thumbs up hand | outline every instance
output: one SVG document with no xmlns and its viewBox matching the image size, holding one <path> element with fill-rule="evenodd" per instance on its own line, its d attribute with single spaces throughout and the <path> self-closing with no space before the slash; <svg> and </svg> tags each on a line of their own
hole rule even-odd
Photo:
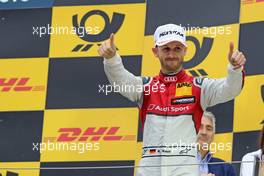
<svg viewBox="0 0 264 176">
<path fill-rule="evenodd" d="M 234 46 L 233 42 L 230 42 L 230 47 L 228 57 L 230 64 L 232 64 L 234 67 L 234 69 L 237 69 L 245 65 L 246 61 L 246 59 L 243 53 L 239 51 L 238 50 L 234 51 Z"/>
<path fill-rule="evenodd" d="M 114 36 L 113 32 L 110 36 L 109 40 L 106 41 L 102 43 L 98 50 L 99 55 L 107 59 L 109 59 L 115 56 L 116 54 L 116 48 L 114 42 Z"/>
</svg>

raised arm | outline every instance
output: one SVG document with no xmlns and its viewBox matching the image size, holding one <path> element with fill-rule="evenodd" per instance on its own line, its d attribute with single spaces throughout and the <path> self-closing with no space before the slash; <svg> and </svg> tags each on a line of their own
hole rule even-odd
<svg viewBox="0 0 264 176">
<path fill-rule="evenodd" d="M 233 52 L 234 47 L 233 43 L 230 43 L 230 50 L 228 56 L 228 57 L 230 63 L 228 66 L 228 76 L 225 78 L 216 79 L 204 78 L 196 78 L 194 83 L 200 86 L 201 86 L 201 105 L 204 110 L 208 107 L 221 103 L 223 103 L 231 100 L 235 98 L 241 91 L 243 86 L 244 80 L 244 76 L 243 67 L 246 61 L 246 59 L 242 52 L 237 51 Z"/>
<path fill-rule="evenodd" d="M 112 86 L 116 86 L 122 95 L 129 99 L 129 100 L 140 103 L 139 102 L 141 99 L 142 94 L 143 90 L 143 84 L 142 79 L 140 76 L 136 76 L 134 75 L 124 68 L 121 57 L 117 54 L 116 49 L 114 42 L 114 34 L 111 34 L 110 38 L 109 40 L 105 42 L 99 47 L 98 52 L 100 56 L 104 57 L 104 69 L 107 77 Z"/>
</svg>

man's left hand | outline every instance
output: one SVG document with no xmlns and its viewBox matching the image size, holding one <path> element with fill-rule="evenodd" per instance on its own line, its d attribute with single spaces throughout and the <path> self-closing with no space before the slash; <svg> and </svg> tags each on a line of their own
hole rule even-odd
<svg viewBox="0 0 264 176">
<path fill-rule="evenodd" d="M 234 69 L 237 69 L 245 65 L 246 61 L 246 59 L 243 53 L 237 50 L 234 53 L 234 43 L 232 42 L 230 42 L 230 47 L 228 57 L 230 64 L 232 64 L 234 67 Z"/>
</svg>

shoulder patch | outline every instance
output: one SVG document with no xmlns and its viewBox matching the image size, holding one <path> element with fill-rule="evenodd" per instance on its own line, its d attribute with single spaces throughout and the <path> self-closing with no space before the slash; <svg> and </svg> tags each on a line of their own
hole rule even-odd
<svg viewBox="0 0 264 176">
<path fill-rule="evenodd" d="M 197 87 L 201 87 L 205 78 L 206 77 L 198 77 L 194 78 L 194 82 L 193 80 L 194 85 L 199 86 Z"/>
<path fill-rule="evenodd" d="M 143 86 L 144 85 L 150 83 L 151 78 L 149 77 L 142 77 Z"/>
</svg>

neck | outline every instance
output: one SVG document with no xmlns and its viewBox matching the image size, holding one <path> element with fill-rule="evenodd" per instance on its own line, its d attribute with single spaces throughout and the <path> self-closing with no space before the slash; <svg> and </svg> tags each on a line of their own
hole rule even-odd
<svg viewBox="0 0 264 176">
<path fill-rule="evenodd" d="M 174 71 L 170 71 L 163 68 L 161 68 L 161 72 L 164 74 L 169 75 L 173 75 L 179 73 L 181 71 L 182 67 L 178 68 L 178 69 Z"/>
<path fill-rule="evenodd" d="M 207 150 L 201 150 L 199 151 L 200 153 L 203 160 L 209 151 Z"/>
</svg>

